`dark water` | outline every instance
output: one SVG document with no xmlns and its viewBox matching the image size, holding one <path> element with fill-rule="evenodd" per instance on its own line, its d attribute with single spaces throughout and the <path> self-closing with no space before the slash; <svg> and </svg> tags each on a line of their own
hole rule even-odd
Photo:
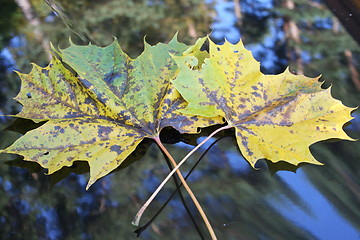
<svg viewBox="0 0 360 240">
<path fill-rule="evenodd" d="M 318 239 L 335 240 L 342 239 L 351 240 L 360 239 L 360 143 L 345 141 L 340 142 L 318 143 L 311 147 L 312 153 L 324 166 L 305 165 L 294 171 L 276 171 L 276 166 L 268 165 L 263 161 L 259 161 L 258 170 L 253 170 L 242 157 L 235 145 L 232 137 L 226 137 L 215 144 L 204 157 L 189 178 L 188 182 L 202 205 L 219 239 Z M 25 165 L 29 170 L 0 163 L 0 240 L 27 239 L 136 239 L 134 232 L 137 228 L 130 224 L 138 210 L 159 184 L 169 171 L 164 158 L 156 146 L 152 143 L 144 157 L 133 164 L 98 181 L 87 192 L 85 189 L 88 179 L 87 169 L 77 168 L 77 173 L 71 173 L 72 169 L 54 177 L 46 176 L 37 165 Z M 188 206 L 200 230 L 197 230 L 178 195 L 175 196 L 149 227 L 140 234 L 139 239 L 209 239 L 209 235 L 200 217 L 186 192 L 182 191 Z M 275 64 L 281 62 L 272 50 L 284 35 L 277 30 L 278 19 L 274 18 L 268 21 L 270 31 L 260 44 L 249 44 L 248 47 L 261 62 L 264 69 L 271 73 Z M 235 18 L 230 3 L 219 1 L 216 9 L 220 17 L 213 26 L 214 31 L 212 36 L 216 39 L 226 38 L 232 42 L 237 42 L 241 36 L 241 31 L 234 27 Z M 141 224 L 146 224 L 168 198 L 175 188 L 171 180 L 144 214 Z M 182 143 L 167 146 L 176 159 L 181 159 L 192 147 Z M 4 148 L 16 139 L 19 135 L 15 133 L 0 131 L 0 147 Z M 354 138 L 359 138 L 360 132 L 359 115 L 355 113 L 356 119 L 345 130 Z M 181 170 L 186 174 L 194 163 L 211 143 L 206 144 Z M 272 7 L 271 1 L 255 1 L 263 6 L 257 13 L 258 17 L 271 14 L 265 10 Z M 349 105 L 354 102 L 350 99 L 342 98 Z M 2 156 L 2 160 L 13 159 L 9 156 Z"/>
<path fill-rule="evenodd" d="M 259 170 L 252 170 L 241 156 L 230 137 L 221 140 L 213 146 L 192 174 L 188 181 L 204 208 L 217 234 L 219 239 L 359 239 L 359 178 L 354 168 L 356 156 L 334 157 L 331 154 L 333 150 L 355 147 L 357 143 L 351 142 L 324 143 L 315 145 L 313 151 L 319 160 L 325 163 L 325 166 L 305 165 L 295 172 L 279 171 L 273 174 L 264 162 L 259 163 Z M 135 213 L 168 172 L 165 162 L 156 146 L 152 145 L 144 157 L 129 167 L 104 178 L 91 187 L 89 191 L 85 191 L 88 175 L 72 174 L 58 184 L 52 186 L 50 177 L 39 174 L 29 174 L 26 170 L 2 165 L 1 172 L 10 171 L 1 177 L 1 239 L 116 239 L 135 238 L 135 227 L 130 225 Z M 147 229 L 141 233 L 140 239 L 201 239 L 177 195 Z M 143 216 L 141 223 L 145 224 L 167 199 L 175 187 L 170 182 Z M 187 202 L 205 239 L 209 238 L 201 220 L 189 198 L 183 191 Z M 169 146 L 171 152 L 182 157 L 191 148 L 183 143 Z M 193 163 L 200 156 L 200 151 L 183 169 L 184 174 Z"/>
</svg>

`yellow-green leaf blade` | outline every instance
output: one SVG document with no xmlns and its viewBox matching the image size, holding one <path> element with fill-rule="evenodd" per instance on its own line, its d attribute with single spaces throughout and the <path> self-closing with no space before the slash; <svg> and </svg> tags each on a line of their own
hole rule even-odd
<svg viewBox="0 0 360 240">
<path fill-rule="evenodd" d="M 320 164 L 311 154 L 309 150 L 309 146 L 317 142 L 328 139 L 335 138 L 347 140 L 352 140 L 342 129 L 344 123 L 349 121 L 353 118 L 349 115 L 353 109 L 345 107 L 338 101 L 334 99 L 330 99 L 330 91 L 325 90 L 317 94 L 306 94 L 291 102 L 287 108 L 284 107 L 282 112 L 277 113 L 277 117 L 273 119 L 271 124 L 268 123 L 270 117 L 258 116 L 250 123 L 240 123 L 235 125 L 237 142 L 244 156 L 254 168 L 256 160 L 264 158 L 269 159 L 274 162 L 285 160 L 290 163 L 296 165 L 302 162 L 306 162 L 314 164 Z M 283 121 L 289 114 L 286 110 L 291 109 L 295 114 L 288 119 L 286 123 Z M 322 113 L 311 110 L 314 107 L 323 109 Z M 329 106 L 329 101 L 334 103 Z M 303 116 L 295 116 L 301 114 Z"/>
<path fill-rule="evenodd" d="M 71 166 L 75 160 L 86 160 L 90 166 L 90 175 L 89 186 L 98 179 L 106 175 L 118 167 L 135 148 L 140 143 L 144 136 L 138 133 L 135 129 L 124 126 L 114 124 L 113 122 L 101 119 L 87 118 L 75 118 L 68 120 L 50 120 L 40 127 L 27 133 L 8 148 L 2 151 L 4 153 L 13 153 L 23 155 L 25 160 L 39 163 L 43 167 L 48 169 L 48 173 L 51 174 L 65 166 Z"/>
<path fill-rule="evenodd" d="M 32 71 L 28 74 L 20 74 L 22 81 L 22 89 L 16 98 L 23 106 L 23 110 L 16 116 L 31 119 L 38 122 L 48 120 L 43 126 L 28 133 L 2 152 L 7 153 L 16 153 L 24 156 L 25 160 L 37 162 L 49 170 L 50 174 L 66 166 L 70 166 L 75 160 L 86 160 L 90 166 L 90 179 L 88 187 L 99 178 L 107 174 L 119 166 L 144 138 L 157 138 L 162 128 L 171 126 L 183 133 L 197 133 L 199 127 L 203 127 L 221 122 L 221 118 L 213 119 L 194 116 L 185 116 L 178 111 L 186 107 L 186 103 L 170 82 L 177 72 L 177 66 L 169 54 L 180 55 L 189 47 L 184 44 L 178 42 L 175 37 L 169 44 L 158 44 L 152 47 L 146 43 L 144 52 L 136 59 L 129 58 L 121 49 L 119 45 L 115 42 L 104 48 L 90 45 L 86 46 L 77 46 L 73 44 L 68 48 L 57 53 L 67 65 L 54 57 L 49 66 L 42 68 L 35 65 Z M 70 71 L 67 67 L 71 67 L 75 71 Z"/>
<path fill-rule="evenodd" d="M 159 130 L 167 126 L 171 126 L 178 130 L 181 133 L 198 133 L 198 128 L 218 124 L 222 124 L 223 122 L 222 117 L 204 117 L 196 115 L 193 116 L 189 115 L 185 115 L 181 113 L 187 106 L 187 104 L 180 95 L 180 93 L 174 88 L 173 84 L 169 83 L 169 86 L 165 96 L 159 108 L 160 110 L 157 118 Z"/>
<path fill-rule="evenodd" d="M 235 127 L 237 140 L 239 147 L 246 158 L 253 167 L 258 159 L 266 158 L 274 162 L 285 160 L 296 165 L 301 162 L 318 163 L 310 153 L 309 146 L 316 142 L 331 138 L 351 140 L 342 129 L 343 125 L 352 119 L 350 114 L 353 109 L 343 106 L 340 101 L 333 99 L 329 90 L 321 89 L 321 84 L 317 78 L 311 78 L 291 74 L 287 69 L 284 73 L 277 75 L 265 75 L 261 73 L 259 64 L 252 56 L 250 51 L 246 50 L 241 42 L 234 45 L 227 42 L 223 45 L 217 45 L 210 40 L 210 57 L 205 60 L 201 68 L 195 70 L 191 67 L 197 62 L 194 56 L 173 56 L 178 65 L 180 73 L 174 81 L 174 85 L 189 104 L 183 112 L 189 114 L 197 114 L 205 116 L 214 116 L 219 115 L 224 117 L 230 126 Z"/>
<path fill-rule="evenodd" d="M 125 120 L 125 123 L 140 128 L 150 136 L 148 137 L 157 136 L 161 129 L 165 126 L 165 122 L 176 128 L 179 132 L 189 132 L 196 133 L 197 128 L 206 126 L 219 122 L 218 118 L 214 120 L 210 119 L 202 118 L 201 123 L 198 117 L 195 122 L 187 116 L 183 116 L 178 110 L 183 108 L 186 104 L 179 94 L 173 93 L 172 86 L 170 82 L 177 72 L 178 67 L 170 55 L 181 55 L 185 50 L 194 48 L 178 42 L 176 36 L 167 44 L 160 43 L 152 47 L 144 41 L 145 48 L 143 53 L 135 59 L 128 57 L 121 49 L 116 41 L 107 47 L 103 48 L 91 45 L 87 46 L 77 46 L 72 44 L 68 49 L 61 50 L 63 59 L 68 64 L 79 74 L 79 79 L 94 95 L 115 112 L 119 112 L 119 118 Z M 176 124 L 175 118 L 182 119 L 182 125 Z M 198 56 L 203 56 L 201 52 Z"/>
<path fill-rule="evenodd" d="M 14 98 L 23 105 L 22 111 L 15 116 L 19 117 L 31 119 L 35 121 L 41 121 L 51 119 L 59 119 L 101 115 L 109 117 L 115 117 L 115 114 L 91 96 L 87 90 L 79 83 L 77 79 L 70 71 L 66 69 L 58 59 L 53 58 L 50 64 L 44 68 L 34 65 L 32 71 L 28 74 L 19 74 L 22 81 L 20 93 Z"/>
</svg>

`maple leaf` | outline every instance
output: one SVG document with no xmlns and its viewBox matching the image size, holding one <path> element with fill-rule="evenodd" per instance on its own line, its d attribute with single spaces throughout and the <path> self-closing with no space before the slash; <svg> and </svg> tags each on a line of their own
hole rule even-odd
<svg viewBox="0 0 360 240">
<path fill-rule="evenodd" d="M 152 47 L 144 41 L 145 47 L 144 51 L 137 59 L 132 59 L 123 52 L 116 41 L 104 48 L 91 45 L 85 46 L 78 46 L 71 43 L 70 47 L 57 52 L 65 63 L 75 71 L 76 75 L 66 68 L 60 60 L 55 57 L 45 69 L 35 65 L 29 74 L 19 74 L 22 81 L 20 93 L 14 98 L 23 105 L 23 110 L 15 116 L 30 119 L 36 122 L 47 121 L 44 125 L 28 132 L 9 147 L 1 152 L 19 154 L 24 156 L 24 160 L 37 162 L 51 174 L 65 166 L 71 166 L 75 160 L 84 160 L 88 162 L 90 167 L 90 177 L 87 189 L 98 179 L 106 175 L 119 166 L 135 149 L 138 144 L 145 138 L 157 138 L 162 128 L 170 125 L 182 133 L 196 133 L 198 127 L 208 126 L 219 122 L 220 118 L 205 118 L 193 116 L 185 116 L 176 110 L 185 108 L 186 103 L 174 88 L 170 80 L 177 71 L 177 66 L 168 53 L 179 55 L 189 48 L 184 44 L 178 42 L 176 36 L 167 44 L 160 43 Z"/>
<path fill-rule="evenodd" d="M 346 107 L 338 100 L 331 97 L 330 88 L 322 89 L 318 78 L 309 78 L 304 76 L 291 74 L 288 69 L 284 73 L 277 75 L 265 75 L 260 72 L 260 65 L 253 57 L 250 51 L 246 50 L 241 41 L 234 45 L 228 42 L 218 46 L 209 39 L 210 45 L 208 58 L 199 60 L 203 63 L 199 68 L 199 61 L 196 57 L 190 55 L 178 56 L 172 56 L 179 67 L 179 73 L 173 82 L 176 88 L 190 105 L 180 111 L 186 114 L 194 114 L 209 117 L 220 116 L 224 117 L 229 127 L 234 127 L 238 146 L 247 161 L 254 167 L 257 160 L 264 158 L 276 162 L 283 160 L 295 165 L 304 162 L 320 164 L 310 153 L 309 146 L 318 141 L 334 138 L 352 140 L 342 129 L 343 125 L 352 119 L 350 113 L 355 109 Z"/>
</svg>

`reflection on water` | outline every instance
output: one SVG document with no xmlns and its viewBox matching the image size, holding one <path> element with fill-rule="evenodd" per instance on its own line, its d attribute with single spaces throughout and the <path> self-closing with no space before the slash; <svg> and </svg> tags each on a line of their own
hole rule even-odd
<svg viewBox="0 0 360 240">
<path fill-rule="evenodd" d="M 204 158 L 188 181 L 203 205 L 220 239 L 357 239 L 359 235 L 359 209 L 357 196 L 350 190 L 346 179 L 339 178 L 333 166 L 327 162 L 325 166 L 308 165 L 298 169 L 296 173 L 280 171 L 272 175 L 263 163 L 258 171 L 251 169 L 244 161 L 230 138 L 224 138 L 213 147 Z M 30 174 L 20 168 L 11 168 L 11 175 L 2 175 L 8 178 L 1 177 L 1 239 L 121 239 L 136 236 L 132 232 L 136 229 L 130 223 L 139 207 L 157 186 L 169 171 L 157 147 L 153 144 L 143 159 L 123 170 L 106 177 L 97 183 L 88 191 L 84 191 L 89 176 L 72 174 L 63 181 L 51 187 L 50 178 L 39 174 Z M 141 233 L 140 239 L 201 239 L 191 222 L 177 195 L 147 229 Z M 167 199 L 175 187 L 169 183 L 145 214 L 141 224 L 145 224 Z M 188 203 L 205 239 L 209 237 L 190 199 L 186 197 Z M 175 155 L 182 156 L 190 147 L 184 144 L 168 146 Z M 200 153 L 183 168 L 184 174 Z M 347 144 L 332 143 L 334 148 L 341 148 Z M 351 207 L 352 216 L 347 215 L 346 203 Z M 358 182 L 353 187 L 353 191 L 360 191 Z M 351 172 L 346 177 L 358 181 Z M 348 194 L 348 199 L 339 199 L 343 194 Z M 322 189 L 331 188 L 330 192 L 322 192 Z M 1 166 L 2 173 L 5 166 Z"/>
<path fill-rule="evenodd" d="M 326 197 L 319 192 L 311 183 L 302 169 L 299 169 L 296 175 L 287 172 L 279 173 L 280 178 L 291 186 L 292 190 L 302 198 L 304 205 L 300 206 L 294 204 L 285 198 L 283 204 L 279 206 L 278 202 L 274 202 L 273 207 L 277 209 L 281 214 L 299 227 L 310 232 L 319 239 L 355 239 L 359 236 L 359 232 L 353 227 L 351 222 L 344 218 Z"/>
</svg>

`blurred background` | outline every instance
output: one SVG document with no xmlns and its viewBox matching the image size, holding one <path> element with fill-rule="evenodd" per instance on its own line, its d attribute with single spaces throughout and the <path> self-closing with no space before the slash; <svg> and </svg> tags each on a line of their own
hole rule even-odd
<svg viewBox="0 0 360 240">
<path fill-rule="evenodd" d="M 124 51 L 134 58 L 142 52 L 144 35 L 148 43 L 167 42 L 179 30 L 179 41 L 191 44 L 198 38 L 209 34 L 216 43 L 222 43 L 226 39 L 234 44 L 241 38 L 261 65 L 262 72 L 272 74 L 281 73 L 289 65 L 292 72 L 312 77 L 322 74 L 325 87 L 332 86 L 332 95 L 350 107 L 357 107 L 360 101 L 360 46 L 360 3 L 355 0 L 233 0 L 109 0 L 99 1 L 91 0 L 63 1 L 45 0 L 0 0 L 0 132 L 0 149 L 6 148 L 21 134 L 3 130 L 15 120 L 3 114 L 15 114 L 21 110 L 21 106 L 13 100 L 20 88 L 20 81 L 14 70 L 29 73 L 32 62 L 45 67 L 50 59 L 49 44 L 63 48 L 69 46 L 69 39 L 78 44 L 93 43 L 104 47 L 117 38 Z M 312 152 L 324 166 L 305 165 L 295 171 L 276 171 L 276 166 L 259 161 L 259 170 L 252 170 L 242 157 L 229 134 L 224 133 L 225 137 L 212 146 L 188 180 L 214 227 L 219 239 L 360 239 L 360 143 L 346 141 L 318 143 L 310 147 Z M 17 167 L 19 163 L 14 156 L 0 156 L 0 239 L 87 239 L 136 239 L 135 227 L 130 224 L 136 212 L 169 171 L 161 152 L 153 145 L 144 144 L 147 153 L 135 163 L 102 179 L 85 192 L 88 175 L 83 168 L 66 169 L 58 176 L 47 176 L 39 166 L 24 164 L 23 168 Z M 185 198 L 194 218 L 193 222 L 177 195 L 149 226 L 141 232 L 139 239 L 210 239 L 194 206 L 184 192 Z M 143 225 L 156 213 L 175 188 L 170 182 L 142 218 Z M 344 129 L 353 138 L 360 138 L 360 117 L 358 111 L 353 113 L 355 119 Z M 177 159 L 182 158 L 192 147 L 182 142 L 167 146 Z M 210 142 L 182 168 L 184 173 L 188 172 L 191 166 L 210 145 Z"/>
</svg>

